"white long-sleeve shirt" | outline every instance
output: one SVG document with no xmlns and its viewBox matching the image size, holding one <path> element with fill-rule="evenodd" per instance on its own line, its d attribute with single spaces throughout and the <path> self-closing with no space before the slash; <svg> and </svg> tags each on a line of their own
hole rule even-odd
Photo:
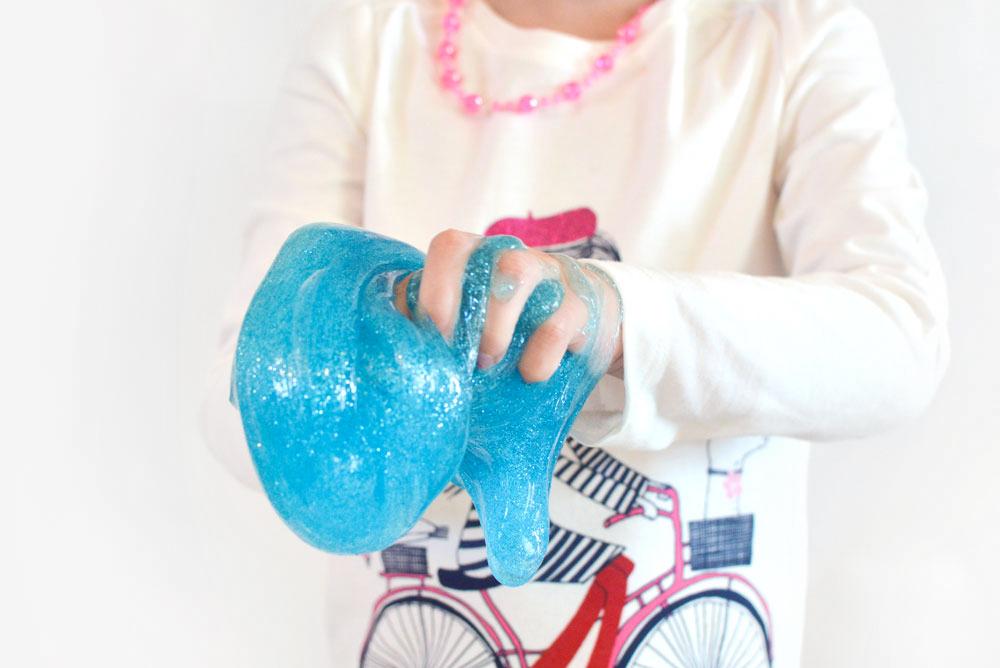
<svg viewBox="0 0 1000 668">
<path fill-rule="evenodd" d="M 211 445 L 237 476 L 256 483 L 236 410 L 227 402 L 230 367 L 243 312 L 283 240 L 298 226 L 319 220 L 358 225 L 422 247 L 448 226 L 484 234 L 512 227 L 537 244 L 586 256 L 596 245 L 612 251 L 594 259 L 614 280 L 623 298 L 624 379 L 605 376 L 581 412 L 552 493 L 554 536 L 549 575 L 519 590 L 494 592 L 523 647 L 543 649 L 559 634 L 604 563 L 623 554 L 635 563 L 628 591 L 677 566 L 671 545 L 682 543 L 685 577 L 736 572 L 755 593 L 743 598 L 773 642 L 774 666 L 797 666 L 804 602 L 806 441 L 866 435 L 916 415 L 930 400 L 947 362 L 946 297 L 941 271 L 924 229 L 925 191 L 910 161 L 888 73 L 871 22 L 844 0 L 661 0 L 644 16 L 641 36 L 578 102 L 527 114 L 468 116 L 437 84 L 433 56 L 447 2 L 434 0 L 351 0 L 337 3 L 316 23 L 283 87 L 265 181 L 246 240 L 245 260 L 229 306 L 203 417 Z M 483 0 L 470 0 L 458 45 L 466 87 L 497 98 L 545 92 L 581 73 L 608 44 L 509 23 Z M 451 603 L 498 651 L 490 629 L 504 628 L 469 582 L 489 575 L 476 565 L 475 519 L 464 493 L 449 493 L 434 504 L 408 546 L 423 551 L 430 584 L 463 603 Z M 368 611 L 389 585 L 383 608 L 401 595 L 379 572 L 400 564 L 391 551 L 387 559 L 337 558 L 331 635 L 347 666 L 357 660 L 369 629 Z M 702 585 L 691 584 L 650 608 L 633 599 L 622 615 L 618 659 L 641 645 L 656 614 Z M 636 483 L 677 489 L 681 536 L 673 536 L 669 519 L 646 520 L 665 499 Z M 637 508 L 647 514 L 604 528 L 605 517 Z M 438 570 L 461 573 L 465 585 L 445 586 Z M 574 661 L 586 664 L 586 645 Z"/>
</svg>

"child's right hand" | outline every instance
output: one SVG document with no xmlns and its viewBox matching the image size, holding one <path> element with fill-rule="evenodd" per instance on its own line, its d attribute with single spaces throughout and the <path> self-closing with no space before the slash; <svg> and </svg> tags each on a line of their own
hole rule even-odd
<svg viewBox="0 0 1000 668">
<path fill-rule="evenodd" d="M 547 279 L 561 280 L 564 288 L 564 298 L 558 309 L 533 332 L 524 348 L 518 367 L 523 379 L 529 383 L 546 381 L 556 371 L 566 351 L 579 352 L 588 341 L 588 309 L 578 294 L 580 280 L 587 281 L 597 294 L 602 308 L 597 327 L 598 344 L 612 369 L 620 366 L 621 350 L 619 299 L 616 289 L 605 276 L 565 256 L 557 256 L 530 248 L 504 251 L 498 259 L 479 350 L 478 365 L 481 369 L 489 368 L 503 358 L 510 344 L 514 331 L 528 298 L 540 281 Z M 451 340 L 462 296 L 462 283 L 467 261 L 483 236 L 449 228 L 435 236 L 429 247 L 419 289 L 418 308 L 425 312 L 447 340 Z M 410 318 L 405 297 L 408 277 L 397 285 L 396 307 Z"/>
</svg>

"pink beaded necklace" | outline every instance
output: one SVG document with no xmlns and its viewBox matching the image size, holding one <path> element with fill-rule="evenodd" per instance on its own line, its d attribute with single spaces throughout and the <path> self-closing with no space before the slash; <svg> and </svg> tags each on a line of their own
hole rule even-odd
<svg viewBox="0 0 1000 668">
<path fill-rule="evenodd" d="M 460 11 L 466 4 L 468 0 L 447 0 L 449 7 L 442 20 L 443 35 L 435 54 L 440 69 L 439 80 L 442 87 L 456 96 L 465 112 L 471 115 L 487 112 L 527 113 L 566 102 L 574 102 L 594 83 L 613 69 L 616 58 L 630 44 L 636 40 L 639 34 L 641 19 L 654 3 L 654 0 L 640 7 L 635 14 L 618 29 L 615 44 L 609 49 L 595 58 L 589 71 L 583 77 L 561 83 L 551 94 L 538 96 L 528 93 L 510 100 L 487 100 L 479 93 L 467 91 L 462 87 L 463 77 L 458 66 L 458 36 L 461 29 Z"/>
</svg>

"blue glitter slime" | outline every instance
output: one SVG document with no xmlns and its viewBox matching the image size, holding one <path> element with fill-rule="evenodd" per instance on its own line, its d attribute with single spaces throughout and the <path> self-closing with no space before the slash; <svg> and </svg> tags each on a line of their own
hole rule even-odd
<svg viewBox="0 0 1000 668">
<path fill-rule="evenodd" d="M 543 279 L 529 297 L 505 357 L 485 372 L 475 367 L 497 257 L 505 250 L 525 248 L 514 236 L 485 237 L 467 262 L 460 311 L 450 344 L 416 305 L 424 254 L 406 244 L 358 228 L 319 224 L 303 227 L 288 238 L 251 302 L 239 338 L 233 373 L 233 394 L 260 480 L 278 514 L 305 542 L 336 553 L 363 553 L 386 548 L 409 530 L 451 479 L 468 490 L 482 522 L 490 568 L 499 582 L 513 587 L 529 580 L 543 560 L 549 538 L 548 499 L 555 461 L 569 428 L 607 364 L 595 350 L 593 335 L 580 353 L 567 352 L 555 374 L 543 383 L 525 384 L 516 367 L 527 338 L 560 305 L 564 290 L 559 280 Z M 599 296 L 572 260 L 561 261 L 570 286 L 589 308 L 588 332 L 595 331 L 600 311 Z M 406 293 L 413 320 L 400 313 L 394 305 L 396 283 L 413 271 Z"/>
</svg>

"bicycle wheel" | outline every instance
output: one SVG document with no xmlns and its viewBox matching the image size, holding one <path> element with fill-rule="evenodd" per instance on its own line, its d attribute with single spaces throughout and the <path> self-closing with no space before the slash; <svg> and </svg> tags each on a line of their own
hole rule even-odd
<svg viewBox="0 0 1000 668">
<path fill-rule="evenodd" d="M 707 666 L 722 668 L 765 668 L 771 665 L 767 633 L 761 616 L 745 598 L 729 590 L 714 590 L 701 593 L 674 603 L 649 619 L 624 654 L 619 665 L 631 668 L 701 668 Z"/>
<path fill-rule="evenodd" d="M 360 664 L 364 668 L 408 668 L 415 666 L 430 668 L 501 668 L 501 663 L 484 636 L 458 611 L 436 600 L 414 596 L 392 601 L 379 612 L 363 651 Z"/>
</svg>

